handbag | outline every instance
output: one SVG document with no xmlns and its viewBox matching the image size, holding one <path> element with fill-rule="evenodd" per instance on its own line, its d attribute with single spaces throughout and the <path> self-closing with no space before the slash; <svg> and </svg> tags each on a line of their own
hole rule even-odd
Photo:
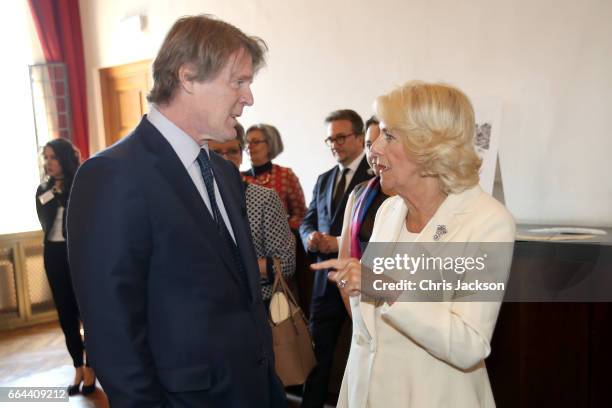
<svg viewBox="0 0 612 408">
<path fill-rule="evenodd" d="M 281 270 L 280 260 L 275 257 L 274 262 L 275 278 L 272 290 L 272 296 L 269 309 L 269 322 L 271 327 L 273 340 L 273 348 L 275 359 L 275 369 L 284 386 L 303 384 L 315 365 L 316 361 L 313 349 L 313 344 L 307 326 L 306 319 L 282 275 Z"/>
</svg>

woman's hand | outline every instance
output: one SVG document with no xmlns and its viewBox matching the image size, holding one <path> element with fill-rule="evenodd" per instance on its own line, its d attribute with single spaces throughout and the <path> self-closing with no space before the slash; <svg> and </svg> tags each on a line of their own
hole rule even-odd
<svg viewBox="0 0 612 408">
<path fill-rule="evenodd" d="M 315 270 L 328 269 L 332 269 L 328 274 L 328 280 L 336 283 L 339 289 L 345 294 L 349 296 L 356 296 L 363 294 L 366 298 L 380 300 L 384 301 L 391 305 L 396 301 L 401 294 L 403 290 L 380 290 L 372 285 L 374 279 L 387 283 L 396 283 L 395 280 L 384 275 L 375 275 L 366 267 L 364 270 L 359 260 L 354 258 L 347 258 L 343 259 L 334 259 L 312 264 L 310 267 Z"/>
<path fill-rule="evenodd" d="M 354 258 L 347 258 L 345 259 L 334 259 L 312 264 L 310 267 L 315 270 L 328 269 L 333 269 L 328 274 L 328 279 L 337 284 L 338 288 L 349 296 L 358 296 L 361 292 L 361 264 L 359 260 Z"/>
</svg>

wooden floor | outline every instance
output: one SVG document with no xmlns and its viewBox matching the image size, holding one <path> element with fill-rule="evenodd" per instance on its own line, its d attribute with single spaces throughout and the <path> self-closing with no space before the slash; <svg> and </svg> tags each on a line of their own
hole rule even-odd
<svg viewBox="0 0 612 408">
<path fill-rule="evenodd" d="M 5 387 L 65 387 L 72 381 L 74 374 L 74 369 L 65 344 L 63 334 L 57 322 L 53 322 L 25 328 L 0 332 L 0 386 Z M 108 400 L 98 384 L 98 389 L 92 394 L 85 397 L 81 395 L 70 397 L 69 403 L 12 403 L 0 402 L 0 407 L 16 406 L 14 407 L 38 406 L 49 408 L 56 406 L 67 407 L 65 406 L 75 407 L 104 408 L 108 407 Z"/>
<path fill-rule="evenodd" d="M 42 387 L 46 386 L 61 387 L 67 386 L 73 379 L 74 369 L 65 344 L 63 334 L 57 322 L 53 322 L 16 330 L 0 331 L 0 387 Z M 0 402 L 0 407 L 8 407 L 25 408 L 31 406 L 40 406 L 44 408 L 67 407 L 108 408 L 108 399 L 98 383 L 98 389 L 87 397 L 80 395 L 70 397 L 69 404 L 64 403 L 6 403 Z M 289 408 L 299 407 L 300 398 L 289 396 Z"/>
</svg>

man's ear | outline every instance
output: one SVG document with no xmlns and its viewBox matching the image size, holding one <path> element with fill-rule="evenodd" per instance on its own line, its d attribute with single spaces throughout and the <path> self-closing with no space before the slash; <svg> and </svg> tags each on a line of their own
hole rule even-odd
<svg viewBox="0 0 612 408">
<path fill-rule="evenodd" d="M 193 94 L 193 87 L 196 75 L 197 76 L 195 67 L 193 64 L 185 63 L 179 68 L 178 75 L 178 79 L 181 87 L 185 92 L 189 94 Z"/>
</svg>

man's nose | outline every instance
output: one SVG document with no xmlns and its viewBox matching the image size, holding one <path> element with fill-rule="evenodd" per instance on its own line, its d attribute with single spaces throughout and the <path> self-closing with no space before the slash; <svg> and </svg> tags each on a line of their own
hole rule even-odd
<svg viewBox="0 0 612 408">
<path fill-rule="evenodd" d="M 242 99 L 242 103 L 243 103 L 247 106 L 252 106 L 254 103 L 254 97 L 251 90 L 250 86 L 243 91 Z"/>
</svg>

